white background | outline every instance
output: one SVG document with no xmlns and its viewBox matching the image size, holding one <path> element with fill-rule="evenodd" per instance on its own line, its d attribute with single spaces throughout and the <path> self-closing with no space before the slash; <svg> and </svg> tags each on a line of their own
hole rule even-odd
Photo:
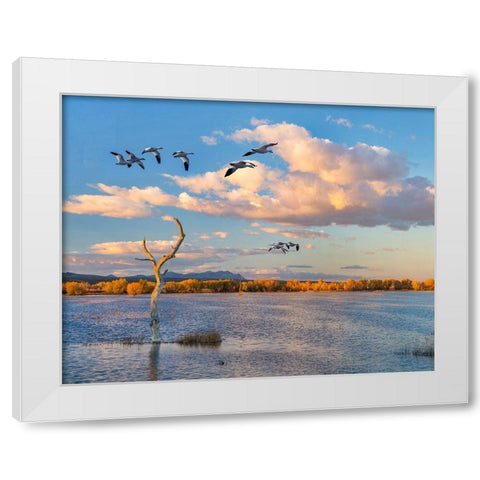
<svg viewBox="0 0 480 480">
<path fill-rule="evenodd" d="M 11 63 L 19 56 L 31 56 L 160 62 L 449 75 L 470 76 L 470 128 L 471 246 L 477 243 L 478 202 L 474 187 L 478 183 L 479 169 L 475 166 L 478 101 L 478 21 L 469 1 L 435 5 L 433 9 L 417 1 L 310 2 L 210 1 L 151 2 L 97 1 L 68 2 L 36 1 L 3 2 L 1 9 L 1 121 L 3 164 L 0 189 L 3 227 L 2 288 L 2 308 L 0 362 L 4 391 L 0 401 L 0 433 L 2 440 L 2 471 L 10 478 L 129 478 L 150 476 L 160 478 L 339 478 L 400 479 L 473 476 L 478 470 L 478 428 L 480 416 L 476 396 L 478 379 L 477 358 L 473 346 L 478 344 L 478 329 L 473 324 L 478 310 L 472 299 L 479 289 L 475 283 L 478 264 L 476 253 L 471 251 L 471 405 L 457 406 L 215 417 L 32 425 L 21 425 L 11 418 L 11 320 L 10 253 L 11 193 Z"/>
</svg>

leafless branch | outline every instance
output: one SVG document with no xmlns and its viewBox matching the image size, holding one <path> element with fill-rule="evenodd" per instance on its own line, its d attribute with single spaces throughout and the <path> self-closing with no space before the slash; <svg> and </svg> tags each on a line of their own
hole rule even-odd
<svg viewBox="0 0 480 480">
<path fill-rule="evenodd" d="M 153 267 L 156 279 L 158 283 L 168 270 L 165 270 L 162 274 L 160 271 L 161 266 L 165 264 L 169 260 L 174 257 L 185 237 L 182 225 L 177 218 L 172 219 L 175 221 L 179 230 L 179 236 L 177 240 L 176 244 L 171 246 L 171 253 L 163 255 L 161 259 L 157 262 L 146 246 L 146 238 L 144 237 L 142 244 L 143 250 L 147 258 L 145 259 L 137 259 L 140 260 L 149 260 L 153 263 Z"/>
</svg>

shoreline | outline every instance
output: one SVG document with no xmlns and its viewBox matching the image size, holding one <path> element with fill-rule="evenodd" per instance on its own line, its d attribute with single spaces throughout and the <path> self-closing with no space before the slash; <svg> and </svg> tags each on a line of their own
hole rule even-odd
<svg viewBox="0 0 480 480">
<path fill-rule="evenodd" d="M 377 293 L 403 293 L 407 292 L 418 293 L 434 293 L 436 290 L 426 290 L 401 289 L 397 290 L 354 290 L 348 291 L 344 290 L 322 291 L 278 291 L 264 292 L 260 291 L 242 292 L 240 295 L 239 292 L 162 292 L 161 295 L 193 295 L 197 294 L 208 295 L 235 295 L 240 296 L 248 294 L 258 295 L 261 294 L 335 294 L 339 293 L 343 294 L 354 293 L 368 293 L 372 294 Z M 150 293 L 144 293 L 133 295 L 127 293 L 115 294 L 95 292 L 96 293 L 88 293 L 76 295 L 69 295 L 62 292 L 62 297 L 76 297 L 99 296 L 116 296 L 121 297 L 125 296 L 133 298 L 143 296 L 150 296 Z"/>
</svg>

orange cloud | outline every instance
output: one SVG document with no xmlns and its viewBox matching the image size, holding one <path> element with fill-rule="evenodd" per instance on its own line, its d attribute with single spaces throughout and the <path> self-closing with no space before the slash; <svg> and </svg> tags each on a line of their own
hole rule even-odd
<svg viewBox="0 0 480 480">
<path fill-rule="evenodd" d="M 124 218 L 147 217 L 158 214 L 156 206 L 169 206 L 213 216 L 248 219 L 257 227 L 260 221 L 298 227 L 334 225 L 387 226 L 393 229 L 406 230 L 415 225 L 434 225 L 434 187 L 425 177 L 408 177 L 408 165 L 405 157 L 380 146 L 372 146 L 361 143 L 351 147 L 313 136 L 303 127 L 289 123 L 260 124 L 253 129 L 243 128 L 223 138 L 237 142 L 278 142 L 274 156 L 267 154 L 254 159 L 258 167 L 239 170 L 229 177 L 224 178 L 224 169 L 193 176 L 177 176 L 163 174 L 184 190 L 178 195 L 172 195 L 155 186 L 141 189 L 137 187 L 125 188 L 100 184 L 96 186 L 104 195 L 73 195 L 64 204 L 64 211 L 79 214 L 92 214 Z M 282 160 L 287 164 L 287 171 L 270 166 Z"/>
<path fill-rule="evenodd" d="M 128 189 L 116 186 L 110 186 L 100 183 L 93 187 L 108 195 L 93 195 L 89 194 L 75 195 L 71 195 L 68 200 L 63 203 L 63 212 L 79 214 L 96 215 L 118 218 L 153 217 L 156 213 L 153 207 L 159 205 L 165 205 L 176 201 L 176 197 L 165 193 L 158 187 L 153 187 L 139 188 L 135 186 Z"/>
<path fill-rule="evenodd" d="M 94 253 L 105 255 L 126 255 L 130 254 L 139 256 L 143 255 L 142 245 L 142 241 L 118 241 L 116 242 L 108 242 L 98 243 L 91 245 L 90 250 Z M 147 241 L 148 250 L 154 253 L 169 251 L 171 245 L 175 244 L 176 238 L 172 238 L 172 241 L 162 240 Z"/>
<path fill-rule="evenodd" d="M 95 195 L 83 194 L 85 195 L 72 195 L 69 200 L 65 201 L 63 205 L 63 212 L 85 215 L 97 215 L 118 218 L 150 217 L 154 216 L 153 209 L 148 204 L 134 203 L 133 204 L 124 198 L 115 196 Z"/>
<path fill-rule="evenodd" d="M 274 227 L 262 227 L 261 230 L 267 233 L 273 233 L 282 235 L 288 238 L 296 238 L 294 239 L 303 238 L 318 238 L 327 239 L 332 236 L 322 230 L 300 229 L 296 230 L 291 230 Z"/>
</svg>

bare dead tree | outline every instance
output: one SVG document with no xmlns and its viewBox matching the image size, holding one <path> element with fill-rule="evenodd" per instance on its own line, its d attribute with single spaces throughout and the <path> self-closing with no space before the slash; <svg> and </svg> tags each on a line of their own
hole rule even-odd
<svg viewBox="0 0 480 480">
<path fill-rule="evenodd" d="M 146 238 L 144 237 L 142 244 L 144 252 L 147 258 L 137 258 L 137 260 L 152 262 L 153 269 L 156 281 L 156 285 L 151 295 L 150 309 L 151 315 L 151 319 L 150 326 L 152 334 L 152 341 L 159 344 L 160 340 L 159 331 L 160 327 L 158 309 L 158 304 L 161 292 L 165 283 L 165 275 L 168 271 L 168 268 L 161 273 L 161 268 L 166 262 L 174 257 L 185 237 L 181 223 L 177 218 L 172 219 L 175 221 L 179 230 L 179 237 L 175 245 L 172 245 L 170 253 L 163 255 L 159 262 L 155 259 L 146 246 Z"/>
</svg>

